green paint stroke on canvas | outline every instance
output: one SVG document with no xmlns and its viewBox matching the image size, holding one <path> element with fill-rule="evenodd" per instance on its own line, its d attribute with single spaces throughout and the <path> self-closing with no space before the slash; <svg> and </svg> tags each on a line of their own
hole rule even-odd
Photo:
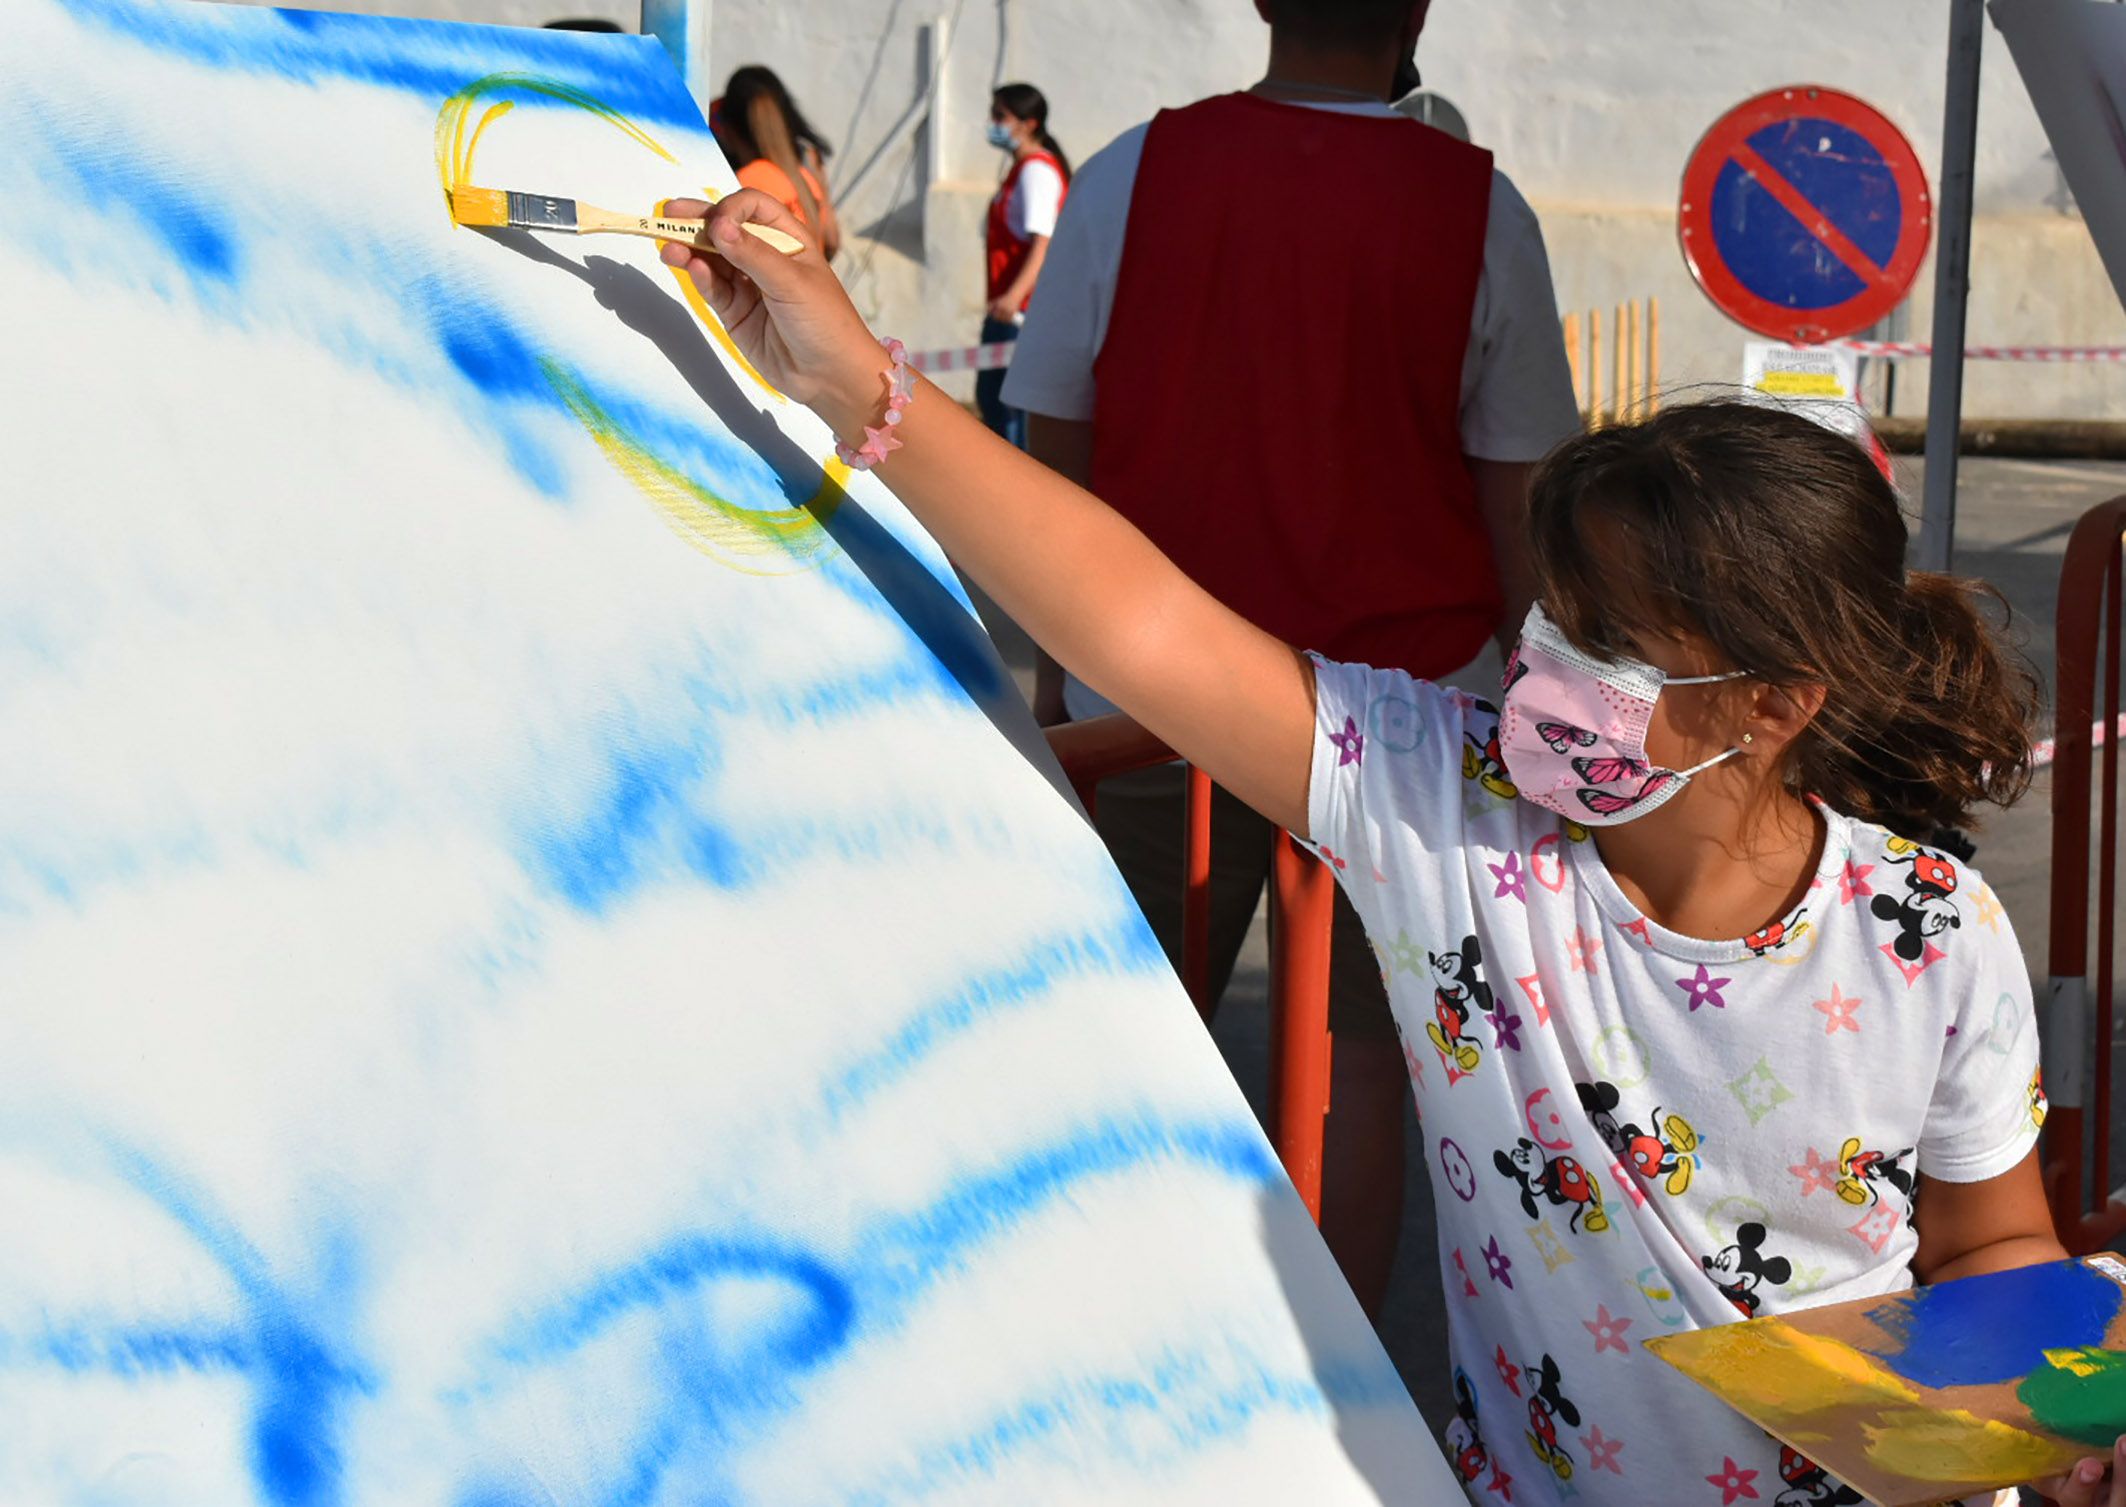
<svg viewBox="0 0 2126 1507">
<path fill-rule="evenodd" d="M 2108 1447 L 2126 1430 L 2126 1353 L 2095 1348 L 2045 1351 L 2046 1365 L 2027 1376 L 2018 1387 L 2016 1396 L 2040 1424 L 2058 1434 L 2093 1446 Z"/>
</svg>

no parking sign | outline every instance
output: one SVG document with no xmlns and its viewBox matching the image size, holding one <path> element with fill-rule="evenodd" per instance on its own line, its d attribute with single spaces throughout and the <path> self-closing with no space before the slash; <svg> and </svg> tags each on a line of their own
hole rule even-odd
<svg viewBox="0 0 2126 1507">
<path fill-rule="evenodd" d="M 1699 285 L 1722 311 L 1754 331 L 1793 343 L 1819 342 L 1858 332 L 1879 320 L 1905 297 L 1924 260 L 1931 232 L 1931 200 L 1923 168 L 1904 136 L 1877 110 L 1848 94 L 1816 86 L 1793 86 L 1754 97 L 1727 113 L 1703 136 L 1684 171 L 1678 231 L 1684 257 Z"/>
</svg>

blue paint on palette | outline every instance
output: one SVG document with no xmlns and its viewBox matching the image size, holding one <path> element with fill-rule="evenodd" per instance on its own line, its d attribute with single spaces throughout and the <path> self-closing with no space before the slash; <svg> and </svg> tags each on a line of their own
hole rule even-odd
<svg viewBox="0 0 2126 1507">
<path fill-rule="evenodd" d="M 376 18 L 329 13 L 197 5 L 188 0 L 66 0 L 66 12 L 79 22 L 202 67 L 277 77 L 312 87 L 345 80 L 407 92 L 437 102 L 483 76 L 502 71 L 534 72 L 580 88 L 640 123 L 704 131 L 701 113 L 654 38 L 591 36 L 529 28 L 480 27 L 434 22 L 379 22 Z"/>
<path fill-rule="evenodd" d="M 1919 1288 L 1868 1310 L 1865 1316 L 1889 1338 L 1887 1344 L 1862 1346 L 1908 1380 L 1928 1388 L 1988 1384 L 2020 1379 L 2045 1366 L 2044 1350 L 2102 1345 L 2126 1293 L 2117 1283 L 2076 1263 L 2052 1263 Z"/>
</svg>

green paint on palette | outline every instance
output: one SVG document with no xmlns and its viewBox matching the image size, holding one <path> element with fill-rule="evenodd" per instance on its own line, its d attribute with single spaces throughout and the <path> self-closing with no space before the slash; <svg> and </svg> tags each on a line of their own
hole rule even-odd
<svg viewBox="0 0 2126 1507">
<path fill-rule="evenodd" d="M 2046 1351 L 2046 1364 L 2021 1381 L 2016 1396 L 2042 1426 L 2061 1436 L 2100 1447 L 2109 1447 L 2126 1429 L 2126 1353 L 2090 1348 Z"/>
</svg>

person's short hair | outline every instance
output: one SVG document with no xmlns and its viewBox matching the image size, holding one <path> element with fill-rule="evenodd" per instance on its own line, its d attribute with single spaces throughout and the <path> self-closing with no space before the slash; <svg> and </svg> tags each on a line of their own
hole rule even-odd
<svg viewBox="0 0 2126 1507">
<path fill-rule="evenodd" d="M 1414 7 L 1414 0 L 1265 0 L 1272 28 L 1311 44 L 1371 51 L 1392 42 Z"/>
</svg>

